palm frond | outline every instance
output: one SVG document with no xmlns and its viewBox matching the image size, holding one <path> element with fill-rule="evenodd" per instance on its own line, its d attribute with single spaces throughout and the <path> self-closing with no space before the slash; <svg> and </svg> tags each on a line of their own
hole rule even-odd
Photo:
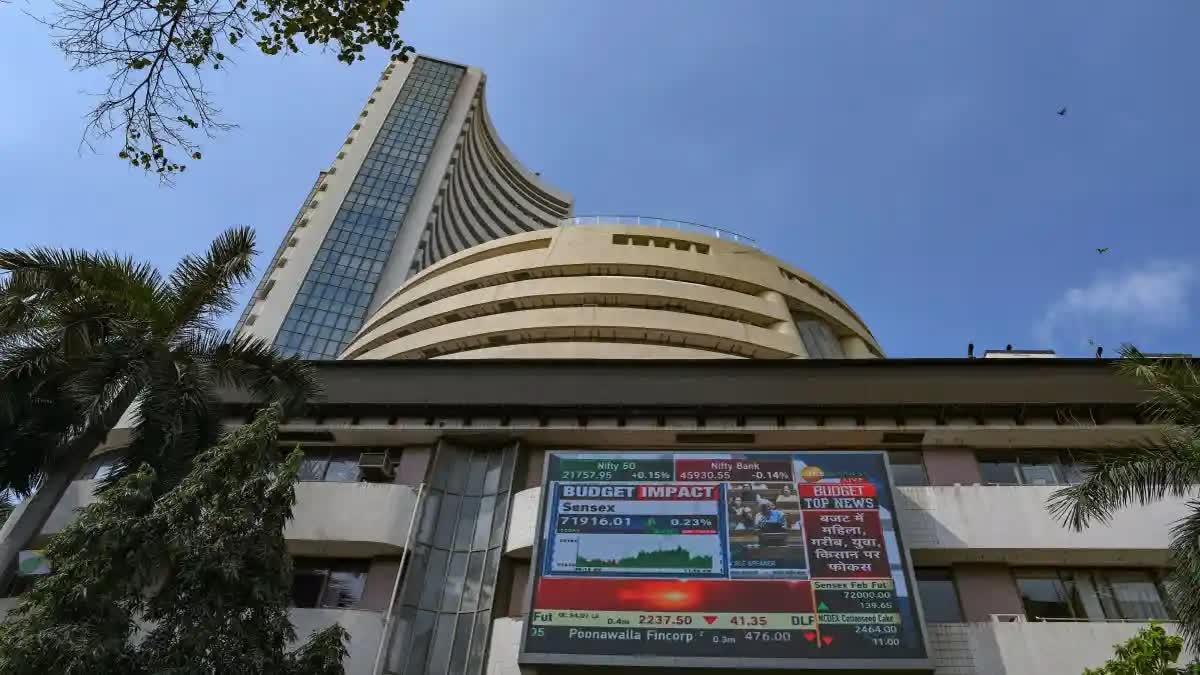
<svg viewBox="0 0 1200 675">
<path fill-rule="evenodd" d="M 55 316 L 56 312 L 46 309 L 63 309 L 73 305 L 86 304 L 94 308 L 105 308 L 116 317 L 146 317 L 159 312 L 168 291 L 161 277 L 152 265 L 104 252 L 95 253 L 68 249 L 35 248 L 27 250 L 0 250 L 0 273 L 8 272 L 0 302 L 0 309 L 7 309 L 8 315 L 0 313 L 0 325 L 8 325 L 20 315 L 28 317 L 32 306 L 41 308 L 44 316 Z"/>
<path fill-rule="evenodd" d="M 179 353 L 186 353 L 199 362 L 204 362 L 211 371 L 214 381 L 221 386 L 241 388 L 266 401 L 278 401 L 289 410 L 321 395 L 321 388 L 312 367 L 301 359 L 280 356 L 271 344 L 257 337 L 226 331 L 192 332 L 182 338 L 175 346 Z"/>
<path fill-rule="evenodd" d="M 1054 517 L 1075 530 L 1082 530 L 1094 522 L 1107 522 L 1115 511 L 1128 506 L 1151 503 L 1169 496 L 1178 497 L 1190 494 L 1196 484 L 1200 483 L 1200 445 L 1192 435 L 1168 432 L 1164 434 L 1161 444 L 1107 457 L 1087 469 L 1083 482 L 1056 490 L 1050 497 L 1049 510 Z"/>
<path fill-rule="evenodd" d="M 1131 345 L 1124 345 L 1121 352 L 1123 358 L 1117 362 L 1118 371 L 1141 382 L 1150 396 L 1144 407 L 1151 420 L 1179 426 L 1200 427 L 1200 376 L 1190 358 L 1156 358 L 1147 357 Z"/>
<path fill-rule="evenodd" d="M 237 227 L 225 231 L 214 240 L 203 256 L 185 256 L 170 276 L 167 283 L 171 291 L 173 324 L 171 332 L 193 325 L 208 327 L 214 315 L 230 311 L 236 307 L 235 290 L 253 277 L 252 261 L 256 254 L 254 233 L 249 227 Z"/>
<path fill-rule="evenodd" d="M 1187 505 L 1188 514 L 1172 525 L 1170 548 L 1172 566 L 1166 580 L 1167 595 L 1180 626 L 1183 635 L 1187 641 L 1191 651 L 1195 652 L 1200 646 L 1200 593 L 1195 592 L 1200 586 L 1200 501 L 1190 500 Z"/>
</svg>

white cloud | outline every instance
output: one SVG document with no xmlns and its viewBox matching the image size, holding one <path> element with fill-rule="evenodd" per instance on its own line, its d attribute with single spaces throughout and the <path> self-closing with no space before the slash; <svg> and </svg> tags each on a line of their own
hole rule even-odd
<svg viewBox="0 0 1200 675">
<path fill-rule="evenodd" d="M 1101 276 L 1086 287 L 1068 289 L 1047 310 L 1035 326 L 1034 334 L 1042 344 L 1053 344 L 1055 337 L 1071 331 L 1070 339 L 1082 341 L 1099 331 L 1114 328 L 1137 332 L 1174 325 L 1184 319 L 1188 312 L 1188 301 L 1195 272 L 1192 264 L 1181 262 L 1155 261 L 1116 275 Z"/>
</svg>

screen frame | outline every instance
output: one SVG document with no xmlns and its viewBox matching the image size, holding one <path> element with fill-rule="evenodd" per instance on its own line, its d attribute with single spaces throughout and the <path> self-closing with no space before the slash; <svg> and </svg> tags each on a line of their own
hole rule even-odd
<svg viewBox="0 0 1200 675">
<path fill-rule="evenodd" d="M 531 567 L 523 606 L 527 611 L 523 623 L 517 663 L 533 665 L 654 667 L 706 669 L 771 669 L 804 670 L 932 673 L 934 669 L 927 626 L 916 583 L 911 554 L 901 530 L 898 513 L 893 513 L 897 543 L 903 557 L 902 566 L 915 610 L 924 658 L 763 658 L 741 657 L 683 657 L 656 655 L 581 654 L 536 652 L 527 652 L 528 626 L 537 584 L 541 577 L 541 543 L 543 539 L 551 457 L 584 453 L 621 455 L 667 453 L 675 455 L 743 453 L 750 454 L 868 454 L 881 456 L 886 480 L 894 511 L 899 509 L 887 450 L 861 450 L 732 448 L 662 448 L 624 449 L 580 448 L 546 451 L 544 455 L 536 521 L 530 560 Z"/>
</svg>

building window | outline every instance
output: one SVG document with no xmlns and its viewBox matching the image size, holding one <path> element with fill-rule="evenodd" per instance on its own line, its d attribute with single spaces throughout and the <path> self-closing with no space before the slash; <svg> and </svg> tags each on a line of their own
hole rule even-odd
<svg viewBox="0 0 1200 675">
<path fill-rule="evenodd" d="M 985 484 L 998 485 L 1022 485 L 1045 486 L 1076 484 L 1083 479 L 1082 465 L 1069 452 L 1039 451 L 987 451 L 977 454 L 982 480 Z"/>
<path fill-rule="evenodd" d="M 89 458 L 76 480 L 103 480 L 123 464 L 124 454 L 119 450 L 114 450 Z"/>
<path fill-rule="evenodd" d="M 793 318 L 798 332 L 809 358 L 844 358 L 844 353 L 839 341 L 828 323 L 812 314 L 802 313 L 793 313 Z"/>
<path fill-rule="evenodd" d="M 1152 570 L 1104 569 L 1052 569 L 1048 570 L 1018 570 L 1014 575 L 1028 619 L 1068 619 L 1098 621 L 1115 620 L 1169 620 L 1172 614 L 1166 602 L 1158 575 Z"/>
<path fill-rule="evenodd" d="M 388 642 L 386 671 L 411 675 L 447 673 L 478 675 L 482 672 L 493 612 L 517 454 L 515 446 L 464 448 L 441 442 L 434 453 L 427 489 L 418 517 L 413 545 L 401 591 L 393 610 L 392 634 L 384 638 Z"/>
<path fill-rule="evenodd" d="M 960 623 L 964 621 L 956 587 L 950 570 L 946 568 L 917 568 L 915 572 L 917 586 L 925 621 L 929 623 Z"/>
<path fill-rule="evenodd" d="M 356 608 L 361 600 L 370 561 L 359 559 L 343 559 L 297 558 L 293 560 L 292 605 L 299 608 Z"/>
<path fill-rule="evenodd" d="M 929 485 L 928 476 L 923 461 L 923 453 L 918 450 L 889 450 L 888 457 L 893 483 L 898 486 L 924 486 Z"/>
<path fill-rule="evenodd" d="M 358 463 L 362 448 L 325 448 L 317 447 L 303 450 L 304 455 L 298 474 L 298 479 L 302 481 L 350 482 L 359 482 L 362 478 Z"/>
</svg>

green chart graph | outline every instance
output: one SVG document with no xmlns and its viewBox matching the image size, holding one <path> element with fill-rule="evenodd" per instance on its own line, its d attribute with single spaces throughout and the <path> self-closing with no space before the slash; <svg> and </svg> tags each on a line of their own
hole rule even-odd
<svg viewBox="0 0 1200 675">
<path fill-rule="evenodd" d="M 576 556 L 576 566 L 583 568 L 671 568 L 684 569 L 711 568 L 713 564 L 713 556 L 705 555 L 694 555 L 684 547 L 680 546 L 675 548 L 651 551 L 639 551 L 634 556 L 611 559 L 589 558 L 580 555 Z"/>
</svg>

